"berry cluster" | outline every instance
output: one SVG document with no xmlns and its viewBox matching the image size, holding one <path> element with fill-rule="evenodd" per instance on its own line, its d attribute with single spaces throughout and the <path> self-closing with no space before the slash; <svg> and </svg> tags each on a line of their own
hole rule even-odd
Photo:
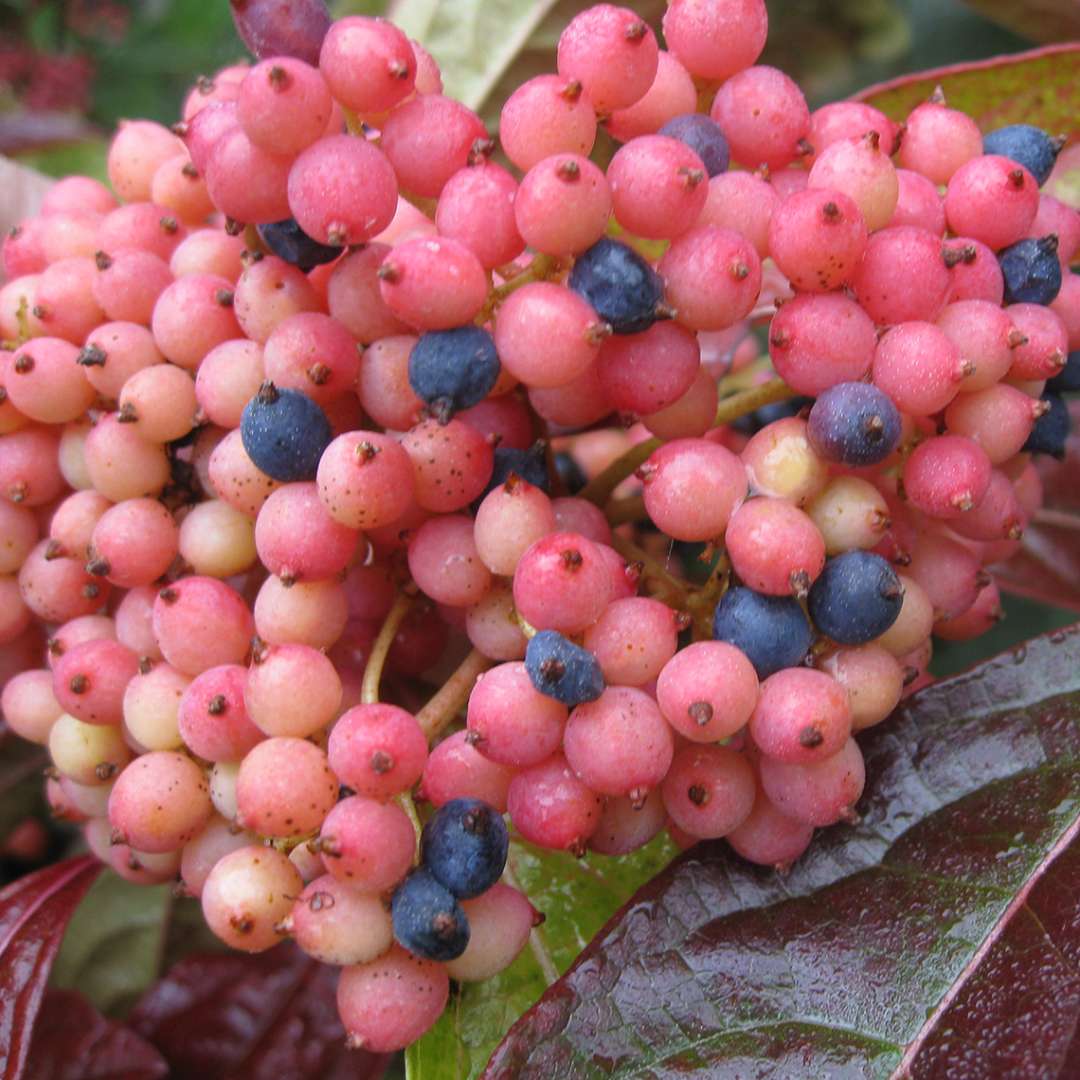
<svg viewBox="0 0 1080 1080">
<path fill-rule="evenodd" d="M 410 1044 L 437 1020 L 453 980 L 485 979 L 506 967 L 528 942 L 537 914 L 506 872 L 508 832 L 539 847 L 624 856 L 666 830 L 682 846 L 721 836 L 745 859 L 782 868 L 804 852 L 815 829 L 852 817 L 865 777 L 855 733 L 885 719 L 904 695 L 927 682 L 932 638 L 972 638 L 999 617 L 998 593 L 984 567 L 1010 557 L 1042 495 L 1030 453 L 1062 453 L 1068 420 L 1060 393 L 1080 389 L 1080 279 L 1067 269 L 1080 248 L 1080 214 L 1040 191 L 1061 146 L 1040 130 L 1016 125 L 987 135 L 936 95 L 898 125 L 870 106 L 842 101 L 811 112 L 792 80 L 757 61 L 768 27 L 763 0 L 671 0 L 663 23 L 666 51 L 634 11 L 602 3 L 575 16 L 558 41 L 558 72 L 527 80 L 503 106 L 497 147 L 474 112 L 443 94 L 435 61 L 387 21 L 356 16 L 331 22 L 319 0 L 248 0 L 238 20 L 259 62 L 225 69 L 193 89 L 173 132 L 148 121 L 123 124 L 108 153 L 111 188 L 84 177 L 65 178 L 4 242 L 0 313 L 0 675 L 6 724 L 52 754 L 47 796 L 58 815 L 83 823 L 89 848 L 132 882 L 180 880 L 223 942 L 256 952 L 290 936 L 312 957 L 342 967 L 338 1005 L 352 1042 L 381 1052 Z M 604 170 L 589 158 L 600 124 L 621 145 Z M 750 326 L 767 325 L 768 358 L 760 358 Z"/>
</svg>

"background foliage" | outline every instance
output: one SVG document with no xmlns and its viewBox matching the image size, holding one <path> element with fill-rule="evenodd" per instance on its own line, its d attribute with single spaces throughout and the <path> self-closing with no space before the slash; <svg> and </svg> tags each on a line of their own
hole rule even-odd
<svg viewBox="0 0 1080 1080">
<path fill-rule="evenodd" d="M 707 846 L 645 885 L 672 854 L 661 842 L 625 862 L 577 861 L 517 845 L 511 861 L 521 882 L 548 918 L 545 937 L 561 972 L 593 941 L 571 972 L 514 1030 L 485 1076 L 554 1075 L 574 1059 L 581 1075 L 627 1075 L 636 1052 L 632 1026 L 651 1024 L 650 1036 L 679 1071 L 763 1053 L 761 1030 L 731 1042 L 730 1019 L 712 1009 L 740 961 L 790 968 L 792 939 L 802 939 L 817 964 L 833 950 L 846 960 L 837 985 L 875 1006 L 871 988 L 904 983 L 906 1019 L 872 1034 L 880 1043 L 868 1057 L 870 1072 L 890 1070 L 918 1033 L 918 1019 L 973 961 L 980 927 L 1000 925 L 993 956 L 1009 967 L 1014 951 L 1044 947 L 1023 937 L 1023 920 L 1003 919 L 1015 896 L 1077 895 L 1076 858 L 1056 859 L 1078 825 L 1075 756 L 1080 647 L 1074 635 L 1049 639 L 920 696 L 915 705 L 870 741 L 871 781 L 863 830 L 834 830 L 785 884 Z M 376 1076 L 404 1062 L 344 1053 L 332 1003 L 333 975 L 286 945 L 256 959 L 223 954 L 202 923 L 197 903 L 173 897 L 167 888 L 136 888 L 81 862 L 65 862 L 18 881 L 0 906 L 0 991 L 15 959 L 32 954 L 38 978 L 7 997 L 14 1008 L 0 1011 L 0 1076 L 66 1077 L 323 1078 Z M 0 0 L 0 150 L 59 176 L 76 170 L 102 176 L 107 133 L 124 115 L 175 121 L 183 94 L 198 75 L 244 57 L 224 0 Z M 764 59 L 795 75 L 814 105 L 906 72 L 979 59 L 1080 35 L 1080 7 L 1063 0 L 770 0 L 771 36 Z M 448 91 L 477 107 L 494 130 L 500 102 L 523 79 L 553 68 L 557 34 L 585 0 L 337 0 L 337 12 L 389 13 L 439 57 Z M 1075 619 L 1080 606 L 1080 536 L 1073 528 L 1038 527 L 1031 549 L 1010 576 L 1005 622 L 976 642 L 940 645 L 933 667 L 942 676 Z M 528 951 L 499 979 L 458 992 L 438 1027 L 408 1055 L 409 1076 L 423 1080 L 462 1080 L 479 1075 L 507 1028 L 545 989 L 543 976 Z M 879 906 L 872 894 L 890 860 L 912 856 L 892 842 L 915 821 L 936 841 L 929 854 L 948 863 L 956 888 L 922 913 L 938 929 L 920 939 L 919 911 L 895 910 L 915 920 L 898 938 L 874 937 L 881 927 L 857 919 L 847 939 L 816 913 L 846 903 Z M 40 753 L 0 734 L 0 840 L 17 821 L 41 818 Z M 996 93 L 1020 110 L 1017 94 L 1056 79 L 1061 96 L 1080 85 L 1075 52 L 1065 60 L 946 86 L 978 115 Z M 783 988 L 757 1015 L 798 1038 L 773 1040 L 772 1050 L 805 1055 L 825 1045 L 805 1022 L 823 988 L 774 982 Z M 965 805 L 949 813 L 912 798 L 912 776 L 954 761 Z M 1080 440 L 1074 438 L 1066 471 L 1046 471 L 1053 506 L 1080 515 Z M 1077 908 L 1048 905 L 1049 951 L 1080 940 Z M 984 833 L 1010 838 L 1011 878 L 988 882 Z M 1080 1013 L 1078 994 L 1049 967 L 1044 1001 Z M 50 824 L 40 862 L 71 850 L 76 836 Z M 1016 1075 L 1052 1076 L 1078 1058 L 1075 1046 L 1056 1064 L 1044 1056 Z M 903 111 L 927 89 L 910 81 L 878 101 Z M 18 877 L 30 864 L 9 852 L 0 861 L 4 882 Z M 972 985 L 985 1005 L 996 990 L 992 965 Z M 664 0 L 628 0 L 658 27 Z M 838 1038 L 825 1047 L 837 1064 L 852 1065 L 847 1041 Z M 957 1024 L 987 1022 L 986 1032 L 1007 1030 L 978 1008 Z M 760 914 L 779 889 L 787 896 L 780 918 Z M 658 984 L 680 1007 L 655 1017 Z M 1004 714 L 984 707 L 989 693 L 1012 705 Z M 711 894 L 719 906 L 694 913 L 693 901 Z M 1034 1040 L 1057 1053 L 1049 1028 Z M 627 1017 L 611 1022 L 613 992 Z M 905 965 L 930 964 L 921 983 Z M 879 954 L 900 955 L 886 975 Z M 756 952 L 739 953 L 752 930 Z"/>
</svg>

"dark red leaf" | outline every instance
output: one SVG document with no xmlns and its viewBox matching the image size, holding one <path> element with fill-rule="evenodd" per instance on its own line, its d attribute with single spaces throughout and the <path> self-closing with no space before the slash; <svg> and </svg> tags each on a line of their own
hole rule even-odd
<svg viewBox="0 0 1080 1080">
<path fill-rule="evenodd" d="M 101 869 L 101 864 L 92 856 L 83 856 L 56 864 L 19 879 L 0 892 L 0 1078 L 14 1080 L 22 1076 L 47 980 L 67 924 L 79 902 Z"/>
<path fill-rule="evenodd" d="M 976 62 L 968 62 L 905 76 L 864 89 L 855 97 L 876 106 L 894 119 L 901 120 L 917 105 L 925 101 L 938 85 L 942 86 L 949 104 L 971 115 L 984 131 L 1018 121 L 1034 124 L 1053 132 L 1075 136 L 1080 134 L 1080 43 L 1069 43 Z"/>
<path fill-rule="evenodd" d="M 1026 529 L 1021 553 L 993 569 L 1000 585 L 1009 591 L 1080 612 L 1080 400 L 1069 404 L 1074 426 L 1067 445 L 1066 459 L 1061 463 L 1047 458 L 1038 459 L 1038 468 L 1043 482 L 1045 497 L 1044 509 Z"/>
<path fill-rule="evenodd" d="M 1040 639 L 923 691 L 888 722 L 862 739 L 869 777 L 859 825 L 824 830 L 787 878 L 744 863 L 719 842 L 693 849 L 642 890 L 610 921 L 573 966 L 512 1029 L 483 1074 L 487 1078 L 668 1077 L 697 1070 L 711 1078 L 798 1077 L 1035 1078 L 1076 1077 L 1065 1068 L 1080 1018 L 1080 715 L 1080 625 Z"/>
<path fill-rule="evenodd" d="M 154 1047 L 125 1026 L 105 1018 L 80 994 L 74 991 L 50 989 L 46 995 L 35 1026 L 24 1080 L 160 1080 L 169 1074 L 168 1065 Z"/>
<path fill-rule="evenodd" d="M 335 994 L 338 970 L 311 960 L 291 944 L 284 944 L 258 955 L 207 955 L 190 957 L 177 963 L 139 1002 L 128 1019 L 131 1027 L 158 1048 L 167 1060 L 174 1080 L 378 1080 L 390 1058 L 345 1048 L 345 1033 L 336 1013 Z"/>
</svg>

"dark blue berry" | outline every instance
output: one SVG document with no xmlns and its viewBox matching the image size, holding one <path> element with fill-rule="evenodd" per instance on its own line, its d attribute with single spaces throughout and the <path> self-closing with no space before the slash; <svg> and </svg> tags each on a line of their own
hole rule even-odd
<svg viewBox="0 0 1080 1080">
<path fill-rule="evenodd" d="M 900 415 L 890 398 L 871 383 L 847 382 L 838 384 L 824 391 L 813 405 L 808 418 L 808 436 L 816 451 L 827 460 L 851 466 L 861 466 L 879 463 L 891 454 L 899 442 L 901 431 Z"/>
<path fill-rule="evenodd" d="M 569 287 L 589 303 L 601 319 L 610 325 L 617 335 L 645 332 L 662 315 L 663 281 L 641 256 L 625 244 L 604 237 L 577 258 L 568 280 Z"/>
<path fill-rule="evenodd" d="M 713 621 L 713 638 L 737 646 L 746 655 L 761 680 L 784 668 L 800 665 L 809 651 L 814 639 L 813 631 L 801 606 L 793 598 L 763 595 L 741 585 L 727 590 L 716 609 Z"/>
<path fill-rule="evenodd" d="M 257 226 L 260 237 L 274 255 L 306 272 L 317 266 L 332 262 L 342 254 L 342 248 L 322 244 L 306 235 L 294 219 L 290 218 L 282 221 Z"/>
<path fill-rule="evenodd" d="M 556 472 L 564 487 L 569 495 L 576 495 L 587 483 L 587 478 L 581 467 L 571 455 L 563 450 L 554 454 L 554 463 Z"/>
<path fill-rule="evenodd" d="M 751 435 L 777 420 L 797 416 L 805 409 L 813 404 L 813 398 L 802 396 L 798 396 L 763 406 L 752 412 L 736 419 L 731 426 L 742 433 Z"/>
<path fill-rule="evenodd" d="M 900 612 L 903 600 L 903 588 L 892 566 L 881 556 L 867 551 L 853 550 L 830 559 L 810 590 L 808 601 L 810 616 L 821 633 L 841 644 L 856 645 L 868 642 L 881 635 L 894 623 Z"/>
<path fill-rule="evenodd" d="M 433 331 L 423 334 L 411 351 L 409 362 L 409 381 L 414 393 L 430 407 L 437 418 L 444 423 L 457 411 L 480 403 L 493 388 L 500 374 L 500 364 L 492 336 L 480 327 L 468 325 L 448 330 Z"/>
<path fill-rule="evenodd" d="M 662 126 L 658 133 L 678 140 L 686 145 L 696 153 L 704 165 L 707 173 L 710 178 L 725 172 L 729 166 L 730 153 L 728 143 L 721 129 L 711 118 L 699 113 L 692 113 L 675 117 Z"/>
<path fill-rule="evenodd" d="M 1080 391 L 1080 350 L 1069 353 L 1065 366 L 1059 373 L 1046 383 L 1045 389 L 1055 393 L 1076 392 Z"/>
<path fill-rule="evenodd" d="M 1049 304 L 1057 297 L 1062 285 L 1062 274 L 1060 262 L 1057 255 L 1058 241 L 1055 235 L 1024 239 L 1004 249 L 997 255 L 1004 280 L 1004 300 L 1006 304 L 1018 303 Z"/>
<path fill-rule="evenodd" d="M 457 798 L 439 807 L 423 828 L 421 836 L 421 863 L 435 879 L 459 899 L 473 898 L 488 890 L 499 880 L 505 867 L 508 849 L 508 831 L 502 816 L 490 805 L 477 799 Z"/>
<path fill-rule="evenodd" d="M 1035 178 L 1040 187 L 1047 181 L 1064 141 L 1052 137 L 1042 130 L 1028 124 L 1016 124 L 1000 128 L 987 134 L 983 141 L 984 153 L 1006 157 L 1027 168 Z"/>
<path fill-rule="evenodd" d="M 285 482 L 313 480 L 322 454 L 332 438 L 331 427 L 321 407 L 301 392 L 293 389 L 279 389 L 267 381 L 243 409 L 240 427 L 243 446 L 253 464 L 273 479 Z"/>
<path fill-rule="evenodd" d="M 1023 449 L 1028 452 L 1047 454 L 1060 460 L 1064 458 L 1066 451 L 1066 443 L 1070 433 L 1071 421 L 1068 407 L 1060 394 L 1043 392 L 1040 399 L 1049 405 L 1048 410 L 1036 420 Z"/>
<path fill-rule="evenodd" d="M 399 944 L 418 957 L 443 962 L 458 958 L 466 949 L 470 935 L 468 920 L 456 897 L 426 869 L 422 867 L 411 872 L 397 888 L 392 896 L 391 911 L 394 935 Z"/>
<path fill-rule="evenodd" d="M 557 631 L 545 630 L 537 633 L 528 642 L 525 659 L 526 670 L 536 690 L 552 697 L 571 708 L 581 703 L 594 700 L 600 696 L 606 685 L 598 662 L 593 654 L 571 642 Z"/>
<path fill-rule="evenodd" d="M 539 440 L 526 450 L 497 447 L 493 454 L 493 469 L 488 483 L 479 497 L 473 504 L 474 510 L 492 490 L 507 482 L 512 474 L 546 492 L 550 491 L 550 479 L 547 467 L 546 451 L 547 445 L 543 440 Z"/>
</svg>

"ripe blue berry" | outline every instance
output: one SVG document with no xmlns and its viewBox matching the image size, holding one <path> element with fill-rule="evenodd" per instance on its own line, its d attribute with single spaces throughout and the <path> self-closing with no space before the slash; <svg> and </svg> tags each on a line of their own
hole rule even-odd
<svg viewBox="0 0 1080 1080">
<path fill-rule="evenodd" d="M 245 450 L 255 466 L 274 479 L 285 482 L 313 480 L 322 454 L 332 438 L 331 427 L 323 411 L 318 404 L 299 391 L 291 389 L 279 389 L 267 381 L 244 408 L 241 420 L 241 438 Z"/>
<path fill-rule="evenodd" d="M 1066 450 L 1066 444 L 1071 428 L 1071 420 L 1068 407 L 1059 393 L 1042 393 L 1041 400 L 1049 405 L 1048 410 L 1036 420 L 1023 450 L 1034 453 L 1048 454 L 1060 460 L 1064 458 Z"/>
<path fill-rule="evenodd" d="M 856 382 L 839 383 L 824 391 L 813 405 L 808 418 L 808 436 L 816 451 L 829 461 L 852 466 L 872 465 L 883 461 L 895 448 L 901 435 L 901 420 L 897 408 L 886 394 L 871 384 Z"/>
<path fill-rule="evenodd" d="M 490 491 L 505 483 L 512 473 L 528 483 L 546 492 L 550 492 L 550 480 L 547 468 L 546 453 L 546 443 L 541 440 L 524 450 L 508 447 L 498 447 L 494 450 L 492 475 L 482 494 L 476 502 L 477 506 Z"/>
<path fill-rule="evenodd" d="M 556 472 L 568 495 L 575 495 L 587 484 L 587 477 L 575 459 L 568 453 L 563 450 L 554 454 L 554 463 Z"/>
<path fill-rule="evenodd" d="M 423 829 L 421 837 L 421 863 L 434 878 L 459 899 L 470 899 L 483 893 L 499 880 L 505 866 L 508 848 L 508 832 L 502 817 L 493 807 L 477 799 L 457 798 L 439 807 Z"/>
<path fill-rule="evenodd" d="M 821 633 L 841 644 L 858 645 L 871 641 L 889 629 L 899 615 L 903 599 L 903 588 L 894 570 L 886 560 L 877 554 L 854 549 L 829 560 L 810 590 L 808 601 L 810 616 Z"/>
<path fill-rule="evenodd" d="M 468 919 L 454 895 L 433 876 L 428 869 L 422 867 L 411 872 L 397 888 L 392 896 L 391 911 L 394 936 L 405 949 L 422 958 L 443 962 L 454 959 L 464 952 L 470 937 Z"/>
<path fill-rule="evenodd" d="M 730 153 L 727 141 L 719 126 L 709 117 L 696 112 L 675 117 L 662 126 L 657 134 L 677 139 L 692 149 L 702 161 L 710 178 L 725 172 L 729 166 Z"/>
<path fill-rule="evenodd" d="M 1040 129 L 1026 124 L 1016 124 L 1003 127 L 987 134 L 983 141 L 984 153 L 1002 156 L 1019 163 L 1030 171 L 1041 188 L 1049 176 L 1063 144 L 1063 140 L 1052 137 Z"/>
<path fill-rule="evenodd" d="M 766 596 L 743 586 L 728 588 L 714 614 L 713 638 L 738 647 L 749 658 L 760 680 L 780 670 L 801 664 L 813 643 L 813 631 L 801 606 L 791 597 Z"/>
<path fill-rule="evenodd" d="M 1050 304 L 1059 293 L 1062 283 L 1061 265 L 1057 255 L 1058 241 L 1056 236 L 1023 239 L 1000 251 L 998 258 L 1004 281 L 1004 303 L 1019 303 Z"/>
<path fill-rule="evenodd" d="M 545 630 L 539 632 L 528 642 L 525 659 L 526 670 L 536 690 L 553 698 L 572 708 L 581 703 L 594 700 L 600 696 L 606 686 L 600 666 L 593 654 L 571 642 L 557 631 Z"/>
<path fill-rule="evenodd" d="M 1065 367 L 1053 378 L 1046 383 L 1045 390 L 1060 394 L 1064 392 L 1080 392 L 1080 351 L 1074 351 L 1068 355 Z"/>
<path fill-rule="evenodd" d="M 499 378 L 500 364 L 492 336 L 480 327 L 468 325 L 448 330 L 434 331 L 423 334 L 411 351 L 409 362 L 409 382 L 416 395 L 427 403 L 440 422 L 446 423 L 456 411 L 476 405 L 486 397 Z"/>
<path fill-rule="evenodd" d="M 282 221 L 260 225 L 257 229 L 260 237 L 274 255 L 306 272 L 317 266 L 334 261 L 342 254 L 342 248 L 322 244 L 306 235 L 294 219 L 290 218 Z"/>
<path fill-rule="evenodd" d="M 640 333 L 649 328 L 662 314 L 663 281 L 643 258 L 625 244 L 604 237 L 577 258 L 568 280 L 569 287 L 592 306 L 601 321 L 608 323 L 616 334 Z"/>
</svg>

